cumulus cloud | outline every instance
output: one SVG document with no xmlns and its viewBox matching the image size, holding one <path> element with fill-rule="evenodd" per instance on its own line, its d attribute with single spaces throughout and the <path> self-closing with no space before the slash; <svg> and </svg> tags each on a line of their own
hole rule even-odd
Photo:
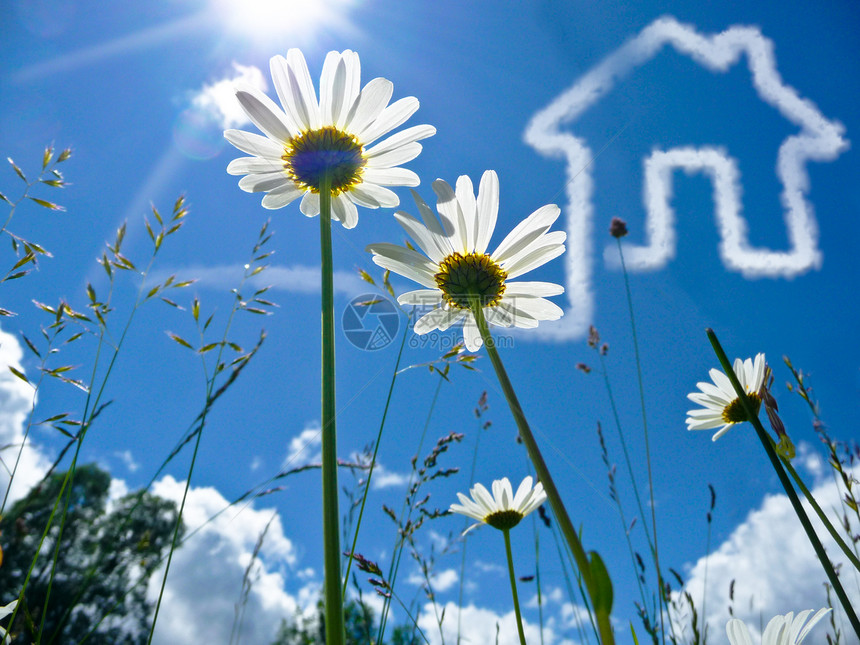
<svg viewBox="0 0 860 645">
<path fill-rule="evenodd" d="M 24 429 L 34 401 L 34 389 L 12 373 L 10 367 L 24 373 L 22 365 L 23 351 L 21 345 L 15 336 L 0 330 L 0 418 L 0 488 L 4 496 L 9 486 L 11 473 L 15 468 L 15 474 L 9 493 L 7 504 L 23 497 L 35 484 L 39 482 L 50 467 L 51 462 L 45 454 L 28 439 L 24 444 Z"/>
<path fill-rule="evenodd" d="M 471 604 L 462 608 L 462 615 L 455 602 L 449 602 L 434 609 L 432 604 L 426 603 L 418 620 L 418 624 L 431 645 L 439 645 L 443 642 L 437 617 L 444 615 L 441 626 L 441 630 L 445 643 L 458 642 L 458 622 L 459 624 L 459 641 L 466 643 L 497 643 L 501 645 L 520 645 L 514 610 L 503 614 Z M 528 621 L 524 617 L 523 623 L 526 642 L 542 642 L 548 645 L 571 645 L 575 642 L 561 637 L 558 632 L 555 619 L 546 620 L 542 635 L 539 624 Z"/>
<path fill-rule="evenodd" d="M 321 426 L 317 421 L 312 424 L 307 426 L 296 436 L 291 439 L 288 448 L 287 454 L 283 463 L 283 469 L 287 469 L 296 468 L 311 463 L 318 463 L 321 459 L 321 441 L 322 437 Z"/>
<path fill-rule="evenodd" d="M 232 74 L 210 84 L 205 84 L 191 99 L 191 106 L 211 116 L 219 122 L 222 129 L 236 128 L 249 124 L 250 121 L 235 96 L 235 88 L 237 84 L 249 85 L 261 91 L 267 90 L 267 83 L 261 70 L 253 65 L 248 66 L 242 65 L 234 61 L 232 65 Z"/>
<path fill-rule="evenodd" d="M 442 593 L 452 589 L 459 579 L 458 571 L 449 568 L 438 572 L 433 573 L 430 577 L 430 581 L 433 591 L 437 593 Z M 417 570 L 409 575 L 408 582 L 413 585 L 420 586 L 425 585 L 425 577 Z"/>
<path fill-rule="evenodd" d="M 782 495 L 767 495 L 759 508 L 753 510 L 708 559 L 702 558 L 690 568 L 686 588 L 695 600 L 700 612 L 703 593 L 707 594 L 706 608 L 709 625 L 709 641 L 715 645 L 726 645 L 725 625 L 729 618 L 729 588 L 734 580 L 734 617 L 742 619 L 753 629 L 774 615 L 828 606 L 824 585 L 826 576 L 786 496 Z M 810 506 L 804 502 L 804 507 L 816 526 L 828 555 L 837 566 L 842 563 L 841 581 L 853 605 L 860 606 L 860 579 L 835 542 L 820 525 Z M 840 507 L 840 492 L 835 482 L 824 480 L 812 489 L 813 495 L 838 529 L 840 521 L 834 510 Z M 858 641 L 846 619 L 840 612 L 836 619 L 848 644 L 857 645 Z M 820 625 L 816 630 L 815 642 L 824 642 L 825 625 Z M 833 602 L 839 604 L 834 594 Z"/>
<path fill-rule="evenodd" d="M 811 203 L 806 199 L 810 186 L 806 165 L 809 161 L 831 161 L 848 147 L 842 124 L 826 118 L 812 103 L 783 82 L 776 65 L 773 43 L 755 27 L 735 26 L 709 37 L 669 16 L 656 20 L 580 78 L 549 105 L 534 115 L 524 134 L 525 141 L 545 156 L 567 160 L 567 204 L 565 208 L 568 251 L 565 256 L 566 292 L 570 308 L 560 322 L 540 328 L 544 337 L 577 338 L 585 335 L 593 317 L 592 259 L 594 206 L 592 197 L 594 186 L 592 167 L 596 157 L 585 140 L 561 128 L 574 122 L 635 69 L 649 62 L 668 45 L 713 72 L 726 72 L 745 56 L 753 87 L 764 102 L 776 108 L 785 119 L 799 127 L 799 133 L 788 136 L 776 152 L 777 174 L 784 187 L 781 197 L 790 248 L 786 252 L 749 246 L 746 221 L 741 215 L 741 182 L 735 161 L 717 148 L 679 148 L 655 152 L 645 159 L 645 202 L 649 243 L 641 247 L 625 243 L 625 257 L 635 258 L 634 269 L 662 267 L 674 254 L 674 214 L 670 206 L 672 169 L 681 167 L 689 172 L 705 172 L 712 180 L 716 216 L 721 236 L 720 254 L 725 266 L 746 276 L 792 277 L 821 265 L 817 226 Z"/>
<path fill-rule="evenodd" d="M 377 462 L 373 472 L 371 486 L 373 490 L 397 487 L 402 487 L 408 484 L 410 480 L 410 474 L 406 473 L 401 473 L 390 471 L 383 465 Z"/>
<path fill-rule="evenodd" d="M 140 467 L 139 463 L 135 460 L 130 450 L 125 450 L 123 451 L 115 451 L 114 456 L 123 463 L 128 470 L 132 473 L 136 472 Z"/>
<path fill-rule="evenodd" d="M 196 487 L 189 491 L 184 513 L 188 533 L 200 527 L 174 554 L 155 633 L 155 643 L 225 642 L 226 635 L 230 634 L 245 572 L 251 562 L 257 541 L 268 525 L 264 541 L 251 571 L 253 583 L 244 611 L 241 642 L 266 643 L 274 639 L 282 618 L 313 611 L 318 594 L 318 584 L 306 583 L 295 596 L 285 592 L 285 586 L 297 558 L 293 543 L 285 534 L 280 518 L 274 509 L 256 509 L 251 506 L 232 508 L 208 521 L 230 504 L 214 487 Z M 152 493 L 179 503 L 186 484 L 167 476 L 153 485 Z M 161 570 L 151 578 L 148 594 L 152 601 L 157 597 L 161 582 Z"/>
</svg>

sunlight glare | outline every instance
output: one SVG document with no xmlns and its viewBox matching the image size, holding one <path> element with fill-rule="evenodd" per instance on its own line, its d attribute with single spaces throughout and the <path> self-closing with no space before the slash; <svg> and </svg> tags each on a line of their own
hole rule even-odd
<svg viewBox="0 0 860 645">
<path fill-rule="evenodd" d="M 218 13 L 225 27 L 241 36 L 252 37 L 256 40 L 282 38 L 286 35 L 311 35 L 315 27 L 332 14 L 338 13 L 339 5 L 344 3 L 340 0 L 244 0 L 240 2 L 233 0 L 213 0 L 213 7 Z"/>
</svg>

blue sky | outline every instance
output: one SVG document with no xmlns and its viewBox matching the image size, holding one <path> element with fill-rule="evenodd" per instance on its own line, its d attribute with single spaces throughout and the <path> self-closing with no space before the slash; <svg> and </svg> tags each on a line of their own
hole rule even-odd
<svg viewBox="0 0 860 645">
<path fill-rule="evenodd" d="M 849 286 L 857 282 L 858 157 L 852 145 L 858 125 L 857 7 L 848 1 L 809 5 L 669 2 L 399 3 L 382 0 L 328 0 L 317 13 L 264 13 L 223 0 L 174 0 L 144 5 L 10 1 L 0 8 L 0 150 L 35 175 L 44 145 L 74 149 L 63 170 L 71 186 L 39 195 L 65 205 L 66 212 L 50 212 L 31 204 L 19 209 L 9 228 L 53 252 L 30 277 L 2 285 L 2 305 L 20 316 L 2 321 L 4 359 L 35 375 L 34 357 L 16 358 L 18 331 L 33 339 L 47 319 L 29 302 L 66 300 L 83 309 L 87 281 L 103 294 L 107 278 L 95 261 L 122 221 L 129 222 L 124 254 L 143 261 L 151 244 L 141 221 L 153 202 L 163 214 L 184 193 L 191 210 L 184 229 L 165 244 L 152 274 L 199 281 L 170 297 L 187 308 L 195 295 L 219 334 L 261 226 L 271 217 L 271 266 L 260 278 L 279 307 L 268 318 L 244 314 L 231 327 L 230 338 L 248 348 L 264 326 L 268 335 L 262 349 L 210 417 L 192 481 L 198 517 L 269 479 L 302 442 L 312 442 L 295 463 L 313 458 L 319 417 L 318 223 L 300 215 L 297 204 L 268 213 L 225 172 L 226 163 L 241 154 L 221 139 L 224 126 L 253 130 L 229 98 L 235 77 L 262 84 L 273 97 L 267 59 L 300 46 L 316 81 L 327 51 L 351 48 L 361 55 L 363 83 L 379 75 L 394 81 L 394 99 L 416 95 L 422 106 L 408 124 L 430 123 L 438 129 L 409 167 L 423 179 L 417 191 L 432 205 L 431 181 L 498 171 L 502 205 L 492 249 L 519 220 L 548 202 L 563 208 L 556 228 L 568 230 L 568 254 L 536 270 L 534 278 L 566 285 L 561 323 L 514 335 L 501 354 L 587 546 L 601 551 L 615 583 L 619 634 L 634 617 L 635 583 L 599 449 L 595 425 L 603 423 L 613 463 L 622 459 L 597 356 L 581 334 L 592 323 L 610 347 L 606 362 L 639 482 L 646 474 L 634 356 L 623 279 L 608 226 L 613 215 L 628 220 L 627 245 L 648 245 L 647 227 L 673 211 L 674 226 L 655 226 L 652 240 L 673 231 L 676 241 L 625 254 L 641 258 L 630 274 L 643 366 L 661 559 L 701 587 L 709 482 L 718 492 L 711 543 L 715 551 L 708 579 L 712 642 L 722 642 L 729 581 L 736 578 L 736 614 L 751 619 L 821 605 L 823 573 L 785 533 L 795 526 L 751 428 L 737 428 L 718 442 L 685 429 L 686 396 L 716 363 L 703 329 L 714 327 L 731 358 L 765 352 L 774 368 L 782 417 L 822 495 L 830 495 L 807 408 L 785 389 L 784 353 L 811 378 L 833 437 L 850 440 L 860 381 L 856 307 Z M 159 629 L 162 642 L 183 642 L 179 630 L 229 629 L 243 569 L 259 532 L 276 509 L 279 522 L 266 557 L 246 642 L 265 642 L 287 609 L 307 602 L 321 576 L 318 474 L 310 472 L 287 479 L 284 488 L 213 529 L 172 572 L 176 600 Z M 111 404 L 87 438 L 83 458 L 100 462 L 131 490 L 146 483 L 198 412 L 205 392 L 199 360 L 164 333 L 195 337 L 190 314 L 153 301 L 140 310 L 107 391 Z M 482 435 L 475 481 L 527 475 L 524 454 L 488 361 L 482 353 L 474 373 L 456 367 L 440 391 L 422 453 L 449 430 L 466 434 L 444 459 L 462 473 L 428 487 L 433 504 L 444 509 L 465 489 L 479 425 L 471 411 L 486 390 L 492 427 Z M 373 490 L 359 551 L 386 562 L 395 538 L 380 504 L 399 505 L 439 377 L 416 368 L 398 377 L 380 452 L 384 486 Z M 345 459 L 376 436 L 398 345 L 364 352 L 338 337 L 339 452 Z M 381 276 L 364 248 L 372 242 L 404 240 L 390 211 L 360 210 L 357 229 L 335 228 L 336 310 L 372 288 L 357 277 L 357 268 Z M 501 542 L 487 528 L 470 537 L 467 600 L 473 625 L 490 626 L 511 611 L 504 575 L 486 564 L 502 562 Z M 551 593 L 564 582 L 546 541 L 541 562 L 554 642 L 576 642 L 563 602 Z M 773 68 L 759 56 L 755 84 L 745 55 L 717 70 L 719 56 L 734 45 L 706 40 L 736 25 L 755 28 L 731 33 L 737 47 L 772 47 Z M 714 203 L 735 199 L 746 224 L 746 241 L 722 251 Z M 5 379 L 6 438 L 19 437 L 28 399 L 24 384 Z M 80 393 L 52 384 L 40 392 L 36 417 L 81 409 Z M 37 473 L 60 449 L 59 437 L 40 427 L 31 434 L 30 473 Z M 440 601 L 455 603 L 460 557 L 439 556 Z M 403 366 L 434 360 L 455 337 L 448 335 L 405 349 Z M 197 554 L 216 544 L 225 552 L 223 571 L 190 573 Z M 86 339 L 62 351 L 85 379 L 94 344 Z M 188 453 L 183 453 L 157 485 L 168 495 L 187 477 Z M 125 277 L 114 299 L 118 325 L 132 301 L 138 283 Z M 0 192 L 17 197 L 19 179 L 8 168 L 0 177 Z M 459 518 L 435 520 L 438 539 L 463 528 Z M 526 555 L 534 540 L 527 523 L 514 542 Z M 635 510 L 626 476 L 619 481 L 628 515 Z M 643 186 L 667 198 L 643 207 Z M 405 598 L 420 590 L 407 581 L 411 568 L 401 577 Z M 402 190 L 401 209 L 417 212 L 408 191 Z M 201 619 L 183 628 L 180 608 Z M 632 534 L 640 551 L 646 549 L 640 526 Z M 799 223 L 792 243 L 785 217 Z M 596 368 L 588 375 L 575 368 L 582 361 Z M 398 292 L 413 287 L 395 276 Z M 523 576 L 534 567 L 523 554 Z M 645 158 L 655 164 L 646 182 Z"/>
</svg>

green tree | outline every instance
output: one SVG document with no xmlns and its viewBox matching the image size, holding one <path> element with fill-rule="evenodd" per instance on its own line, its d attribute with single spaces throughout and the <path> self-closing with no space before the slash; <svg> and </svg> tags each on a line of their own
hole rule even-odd
<svg viewBox="0 0 860 645">
<path fill-rule="evenodd" d="M 14 624 L 9 632 L 26 642 L 36 642 L 41 631 L 41 643 L 77 643 L 83 640 L 92 645 L 138 645 L 146 642 L 152 606 L 146 599 L 146 582 L 169 547 L 178 512 L 174 503 L 146 492 L 130 494 L 109 504 L 110 475 L 93 464 L 76 468 L 68 498 L 65 494 L 59 503 L 53 522 L 36 561 Z M 4 558 L 0 571 L 0 587 L 7 596 L 20 590 L 39 548 L 39 544 L 66 477 L 66 472 L 52 474 L 16 503 L 0 521 L 0 540 Z M 56 567 L 52 567 L 63 508 L 67 498 L 68 510 L 57 555 Z M 50 598 L 45 610 L 45 601 L 50 587 Z"/>
</svg>

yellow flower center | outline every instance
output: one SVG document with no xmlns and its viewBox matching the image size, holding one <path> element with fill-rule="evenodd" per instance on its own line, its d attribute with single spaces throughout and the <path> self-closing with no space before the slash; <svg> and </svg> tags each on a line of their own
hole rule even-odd
<svg viewBox="0 0 860 645">
<path fill-rule="evenodd" d="M 362 175 L 366 162 L 362 146 L 354 136 L 331 126 L 327 126 L 322 128 L 305 132 L 292 139 L 285 145 L 282 157 L 287 174 L 301 188 L 318 194 L 323 174 L 329 172 L 331 179 L 331 191 L 333 196 L 345 192 L 362 181 Z"/>
<path fill-rule="evenodd" d="M 451 306 L 468 310 L 475 301 L 480 302 L 482 307 L 494 306 L 499 303 L 505 291 L 506 272 L 486 254 L 472 252 L 465 255 L 455 252 L 446 257 L 440 264 L 440 271 L 434 275 L 437 286 L 443 291 L 445 301 Z"/>
<path fill-rule="evenodd" d="M 522 513 L 518 511 L 510 509 L 510 510 L 497 511 L 485 517 L 484 522 L 497 529 L 502 530 L 508 530 L 514 527 L 520 522 L 523 517 Z"/>
<path fill-rule="evenodd" d="M 738 397 L 725 407 L 722 414 L 722 418 L 725 423 L 738 423 L 750 421 L 742 403 Z M 754 410 L 757 416 L 761 403 L 760 397 L 755 393 L 748 393 L 747 396 L 752 404 Z"/>
</svg>

